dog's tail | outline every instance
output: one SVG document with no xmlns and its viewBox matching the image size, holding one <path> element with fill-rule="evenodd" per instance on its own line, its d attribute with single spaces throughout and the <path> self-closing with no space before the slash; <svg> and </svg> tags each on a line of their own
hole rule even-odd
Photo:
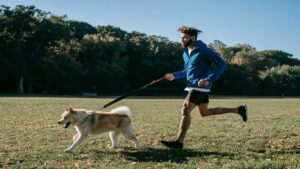
<svg viewBox="0 0 300 169">
<path fill-rule="evenodd" d="M 111 109 L 111 113 L 115 114 L 124 115 L 129 116 L 127 117 L 131 118 L 131 113 L 130 109 L 126 106 L 120 106 L 122 107 L 118 107 L 112 110 Z"/>
</svg>

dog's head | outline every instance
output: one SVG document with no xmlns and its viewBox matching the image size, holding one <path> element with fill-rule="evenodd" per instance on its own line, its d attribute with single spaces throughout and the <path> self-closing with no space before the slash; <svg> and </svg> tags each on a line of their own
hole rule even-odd
<svg viewBox="0 0 300 169">
<path fill-rule="evenodd" d="M 59 125 L 63 125 L 64 128 L 68 128 L 71 124 L 75 124 L 77 120 L 77 112 L 75 111 L 71 108 L 66 108 L 64 112 L 62 113 L 62 117 L 58 122 Z"/>
</svg>

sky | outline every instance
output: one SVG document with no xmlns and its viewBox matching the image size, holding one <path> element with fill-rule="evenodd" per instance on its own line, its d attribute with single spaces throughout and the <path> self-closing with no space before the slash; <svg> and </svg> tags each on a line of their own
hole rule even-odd
<svg viewBox="0 0 300 169">
<path fill-rule="evenodd" d="M 13 8 L 17 5 L 33 5 L 42 10 L 47 11 L 59 16 L 66 15 L 68 19 L 86 22 L 94 26 L 112 25 L 128 32 L 136 31 L 152 35 L 167 37 L 171 41 L 180 41 L 180 34 L 176 29 L 181 26 L 192 26 L 204 31 L 197 37 L 208 44 L 216 40 L 220 40 L 228 46 L 232 46 L 241 43 L 250 45 L 259 51 L 264 50 L 280 50 L 292 54 L 300 60 L 300 0 L 190 0 L 186 1 L 180 0 L 0 0 L 1 5 L 9 6 Z"/>
</svg>

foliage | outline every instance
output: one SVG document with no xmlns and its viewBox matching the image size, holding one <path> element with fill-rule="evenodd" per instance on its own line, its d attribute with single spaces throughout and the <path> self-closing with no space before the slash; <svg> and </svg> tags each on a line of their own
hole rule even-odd
<svg viewBox="0 0 300 169">
<path fill-rule="evenodd" d="M 10 67 L 14 69 L 15 77 L 18 82 L 18 93 L 24 93 L 24 86 L 23 80 L 27 85 L 29 92 L 32 92 L 32 86 L 34 83 L 36 78 L 34 72 L 38 71 L 43 57 L 43 51 L 45 48 L 55 44 L 55 41 L 61 38 L 66 36 L 68 30 L 65 29 L 63 18 L 55 16 L 37 9 L 33 6 L 26 6 L 18 5 L 12 10 L 8 7 L 2 6 L 0 14 L 1 14 L 0 31 L 2 36 L 4 36 L 6 44 L 9 48 L 7 50 L 6 57 L 10 57 Z"/>
<path fill-rule="evenodd" d="M 260 71 L 260 77 L 263 81 L 263 87 L 265 88 L 264 92 L 266 92 L 266 94 L 270 93 L 274 93 L 278 95 L 300 95 L 299 84 L 300 86 L 300 66 L 296 66 L 282 65 L 284 66 L 272 67 L 272 68 L 265 71 Z"/>
<path fill-rule="evenodd" d="M 171 41 L 164 37 L 145 34 L 137 31 L 127 32 L 111 25 L 103 26 L 94 26 L 87 23 L 73 20 L 68 20 L 66 16 L 58 16 L 38 9 L 33 6 L 25 6 L 19 5 L 12 9 L 6 6 L 1 6 L 0 13 L 0 93 L 20 93 L 75 94 L 79 95 L 84 92 L 96 92 L 100 94 L 118 93 L 132 90 L 162 76 L 166 73 L 183 70 L 182 49 L 179 43 Z M 208 45 L 226 60 L 228 66 L 221 78 L 213 86 L 213 94 L 253 95 L 299 95 L 299 77 L 295 75 L 300 64 L 300 59 L 293 58 L 292 54 L 277 50 L 270 50 L 258 51 L 249 44 L 239 44 L 230 47 L 218 40 Z M 150 90 L 167 91 L 166 95 L 180 93 L 185 84 L 184 80 L 169 82 L 163 82 L 149 89 L 151 94 L 158 94 Z"/>
</svg>

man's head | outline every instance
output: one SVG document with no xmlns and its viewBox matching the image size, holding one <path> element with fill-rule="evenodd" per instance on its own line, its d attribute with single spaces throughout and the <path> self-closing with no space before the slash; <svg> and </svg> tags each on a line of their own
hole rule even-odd
<svg viewBox="0 0 300 169">
<path fill-rule="evenodd" d="M 202 33 L 202 31 L 192 27 L 190 27 L 183 26 L 178 28 L 178 31 L 181 32 L 181 37 L 182 47 L 185 48 L 190 46 L 190 47 L 194 46 L 197 39 L 197 35 L 200 33 Z"/>
</svg>

